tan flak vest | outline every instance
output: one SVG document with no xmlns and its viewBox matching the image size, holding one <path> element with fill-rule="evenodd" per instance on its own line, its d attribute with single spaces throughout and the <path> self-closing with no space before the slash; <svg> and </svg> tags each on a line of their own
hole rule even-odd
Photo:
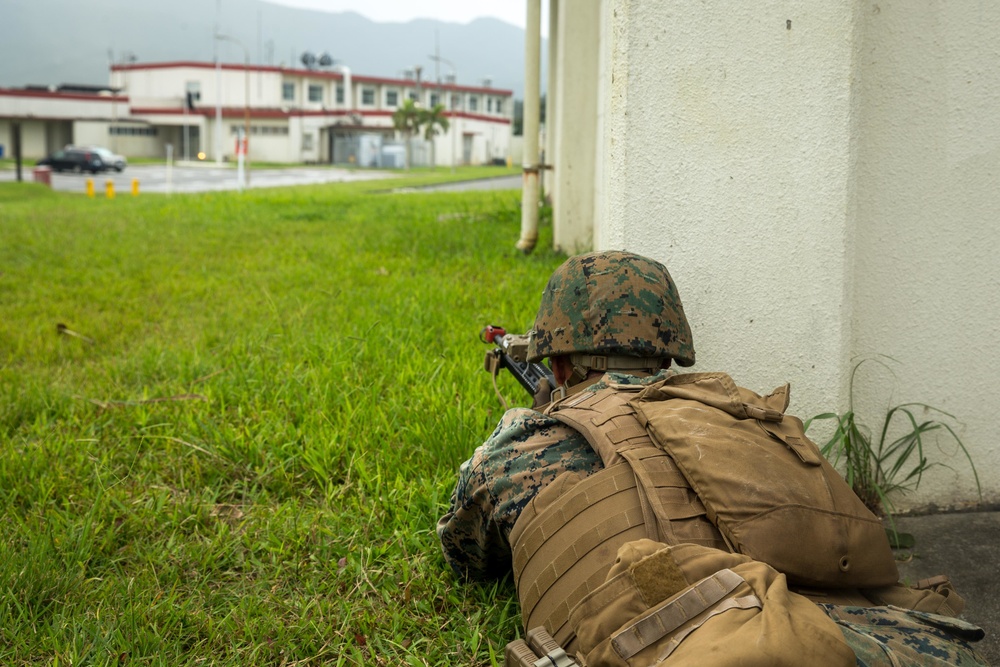
<svg viewBox="0 0 1000 667">
<path fill-rule="evenodd" d="M 525 628 L 545 626 L 558 643 L 572 653 L 577 644 L 569 613 L 584 598 L 603 584 L 621 546 L 644 537 L 670 546 L 687 543 L 745 554 L 770 564 L 800 583 L 836 588 L 893 586 L 898 575 L 880 522 L 869 513 L 801 431 L 801 421 L 782 415 L 787 403 L 787 385 L 764 397 L 736 386 L 725 373 L 694 373 L 674 376 L 651 386 L 613 385 L 597 392 L 582 392 L 552 404 L 545 413 L 579 431 L 601 457 L 606 468 L 585 479 L 566 473 L 538 493 L 521 514 L 510 535 L 515 577 Z M 764 501 L 765 505 L 744 516 L 743 509 Z M 801 536 L 814 547 L 799 549 Z"/>
<path fill-rule="evenodd" d="M 521 514 L 510 535 L 515 579 L 525 628 L 545 626 L 556 641 L 571 654 L 575 648 L 575 636 L 569 624 L 570 612 L 579 601 L 603 584 L 621 546 L 642 537 L 669 544 L 691 543 L 728 550 L 720 533 L 707 517 L 705 508 L 673 461 L 654 443 L 628 403 L 644 387 L 631 385 L 615 385 L 601 391 L 580 393 L 550 406 L 546 413 L 582 433 L 604 462 L 605 469 L 582 480 L 576 474 L 564 474 L 539 492 Z"/>
</svg>

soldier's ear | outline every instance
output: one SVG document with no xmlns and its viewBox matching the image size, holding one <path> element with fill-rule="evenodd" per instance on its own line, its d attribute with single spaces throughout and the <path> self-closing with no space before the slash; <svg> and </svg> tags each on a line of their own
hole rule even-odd
<svg viewBox="0 0 1000 667">
<path fill-rule="evenodd" d="M 550 358 L 550 362 L 556 381 L 558 385 L 565 385 L 572 375 L 573 371 L 573 366 L 568 356 L 564 355 L 558 355 Z"/>
</svg>

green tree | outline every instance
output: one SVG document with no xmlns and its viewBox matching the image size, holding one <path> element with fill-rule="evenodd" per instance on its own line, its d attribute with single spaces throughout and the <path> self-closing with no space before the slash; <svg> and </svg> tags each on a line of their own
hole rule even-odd
<svg viewBox="0 0 1000 667">
<path fill-rule="evenodd" d="M 411 139 L 414 135 L 419 133 L 422 125 L 422 110 L 416 105 L 412 99 L 405 99 L 392 115 L 393 127 L 403 135 L 405 142 L 405 168 L 408 170 L 410 166 L 410 161 Z"/>
<path fill-rule="evenodd" d="M 443 104 L 436 104 L 431 109 L 423 110 L 421 117 L 421 124 L 424 129 L 424 138 L 431 143 L 432 157 L 431 161 L 432 166 L 436 166 L 436 152 L 435 145 L 433 141 L 435 136 L 449 130 L 449 123 Z"/>
</svg>

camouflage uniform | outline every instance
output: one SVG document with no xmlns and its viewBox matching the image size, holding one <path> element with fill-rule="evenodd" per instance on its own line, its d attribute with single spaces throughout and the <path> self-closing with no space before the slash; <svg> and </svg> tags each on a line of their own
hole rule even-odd
<svg viewBox="0 0 1000 667">
<path fill-rule="evenodd" d="M 984 637 L 983 630 L 962 620 L 928 613 L 891 607 L 860 607 L 819 604 L 820 608 L 838 624 L 848 645 L 855 653 L 858 667 L 934 667 L 941 666 L 976 667 L 987 664 L 976 653 L 971 643 Z"/>
<path fill-rule="evenodd" d="M 621 355 L 658 360 L 668 358 L 682 366 L 692 366 L 695 358 L 690 329 L 672 280 L 663 265 L 633 254 L 613 251 L 572 257 L 552 275 L 542 298 L 534 329 L 529 335 L 528 357 L 531 362 L 558 355 L 570 355 L 584 377 L 592 355 Z M 530 409 L 508 410 L 492 434 L 461 467 L 449 512 L 438 521 L 437 530 L 446 560 L 456 573 L 470 579 L 501 578 L 512 569 L 509 535 L 521 512 L 542 488 L 567 471 L 589 477 L 603 468 L 603 462 L 581 434 L 553 418 Z M 860 667 L 905 667 L 909 665 L 985 665 L 969 644 L 982 637 L 982 630 L 956 619 L 889 607 L 856 607 L 822 604 L 818 605 L 839 626 Z M 672 370 L 642 377 L 627 372 L 610 372 L 584 391 L 598 391 L 610 383 L 627 384 L 653 383 L 666 378 Z"/>
<path fill-rule="evenodd" d="M 574 472 L 585 478 L 603 468 L 601 459 L 581 434 L 553 418 L 529 409 L 518 408 L 507 411 L 492 434 L 460 468 L 458 482 L 451 498 L 451 510 L 438 521 L 437 530 L 446 560 L 456 573 L 471 579 L 499 578 L 511 570 L 511 553 L 508 537 L 521 511 L 542 488 L 564 472 Z M 627 384 L 646 384 L 666 379 L 672 371 L 663 371 L 657 375 L 641 378 L 628 374 L 611 372 L 583 391 L 598 391 L 610 383 Z"/>
</svg>

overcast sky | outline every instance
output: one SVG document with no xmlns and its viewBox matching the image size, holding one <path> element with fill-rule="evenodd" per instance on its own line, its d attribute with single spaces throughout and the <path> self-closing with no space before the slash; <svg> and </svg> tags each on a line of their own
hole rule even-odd
<svg viewBox="0 0 1000 667">
<path fill-rule="evenodd" d="M 354 11 L 372 20 L 380 22 L 405 22 L 418 18 L 428 18 L 457 23 L 466 23 L 478 17 L 493 17 L 523 28 L 525 24 L 526 0 L 267 0 L 278 4 L 333 12 Z"/>
</svg>

